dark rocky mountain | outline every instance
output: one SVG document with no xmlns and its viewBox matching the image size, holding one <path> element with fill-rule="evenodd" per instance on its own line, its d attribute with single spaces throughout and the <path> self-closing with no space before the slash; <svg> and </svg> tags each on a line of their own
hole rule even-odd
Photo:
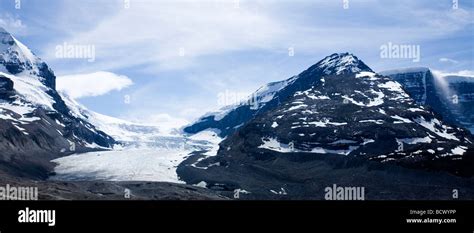
<svg viewBox="0 0 474 233">
<path fill-rule="evenodd" d="M 260 198 L 283 196 L 290 198 L 310 198 L 321 190 L 321 185 L 332 185 L 336 180 L 340 183 L 357 184 L 377 190 L 372 199 L 382 198 L 384 192 L 402 189 L 408 190 L 418 182 L 426 182 L 427 186 L 445 187 L 447 172 L 460 176 L 472 176 L 474 169 L 474 141 L 470 133 L 465 129 L 448 124 L 436 113 L 429 108 L 419 105 L 416 100 L 409 96 L 400 84 L 389 77 L 376 74 L 355 56 L 347 53 L 330 55 L 292 79 L 290 83 L 273 94 L 273 98 L 255 112 L 250 119 L 220 143 L 217 156 L 203 158 L 198 152 L 178 167 L 178 173 L 182 179 L 191 184 L 204 181 L 209 188 L 228 191 L 243 190 L 255 194 L 250 196 Z M 396 192 L 392 198 L 410 198 L 405 194 Z M 454 183 L 464 182 L 463 178 L 448 178 Z M 420 198 L 424 191 L 417 189 L 412 192 Z M 441 196 L 437 193 L 434 198 Z M 190 127 L 197 127 L 198 123 Z"/>
<path fill-rule="evenodd" d="M 124 190 L 130 190 L 130 200 L 177 200 L 184 199 L 215 200 L 228 199 L 222 196 L 216 195 L 214 191 L 189 185 L 159 182 L 65 181 L 59 181 L 49 180 L 55 164 L 49 161 L 57 158 L 75 153 L 111 149 L 117 142 L 111 136 L 98 129 L 103 129 L 122 136 L 118 139 L 133 139 L 153 135 L 158 130 L 153 127 L 138 125 L 89 111 L 84 107 L 68 97 L 58 93 L 55 86 L 56 78 L 53 72 L 48 65 L 35 55 L 25 46 L 4 29 L 0 28 L 0 186 L 27 186 L 38 187 L 40 200 L 127 200 L 124 196 Z"/>
<path fill-rule="evenodd" d="M 408 68 L 404 69 L 392 70 L 380 72 L 381 74 L 386 75 L 401 83 L 403 87 L 412 98 L 418 103 L 422 105 L 431 107 L 433 110 L 442 115 L 444 121 L 458 126 L 467 128 L 474 134 L 474 77 L 464 76 L 444 75 L 434 73 L 427 68 Z"/>
<path fill-rule="evenodd" d="M 49 161 L 55 158 L 77 152 L 111 148 L 115 143 L 114 139 L 96 128 L 86 120 L 75 117 L 57 92 L 55 86 L 55 75 L 48 65 L 35 55 L 25 46 L 4 29 L 0 28 L 0 158 L 0 167 L 16 175 L 40 178 L 46 177 L 48 172 L 53 166 Z"/>
<path fill-rule="evenodd" d="M 208 129 L 218 129 L 222 138 L 234 132 L 241 126 L 260 113 L 279 106 L 281 102 L 285 100 L 296 92 L 306 90 L 307 87 L 313 84 L 313 80 L 306 78 L 300 78 L 302 77 L 315 76 L 314 72 L 321 72 L 325 74 L 335 73 L 338 74 L 344 74 L 349 72 L 368 71 L 372 71 L 368 66 L 361 61 L 355 60 L 345 54 L 334 54 L 314 65 L 305 71 L 298 75 L 282 81 L 270 83 L 261 87 L 245 101 L 239 104 L 225 107 L 216 112 L 210 113 L 202 117 L 195 123 L 184 128 L 184 132 L 193 134 Z M 316 68 L 326 65 L 322 71 Z"/>
</svg>

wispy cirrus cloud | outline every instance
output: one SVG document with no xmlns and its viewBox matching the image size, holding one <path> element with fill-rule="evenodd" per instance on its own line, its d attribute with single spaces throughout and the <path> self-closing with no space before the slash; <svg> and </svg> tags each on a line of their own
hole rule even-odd
<svg viewBox="0 0 474 233">
<path fill-rule="evenodd" d="M 474 78 L 474 70 L 462 70 L 455 72 L 450 72 L 437 70 L 433 70 L 434 73 L 442 77 L 449 76 L 459 76 L 470 77 Z"/>
<path fill-rule="evenodd" d="M 439 59 L 440 62 L 449 63 L 456 64 L 460 62 L 458 61 L 453 59 L 447 58 L 443 58 L 445 57 Z"/>
<path fill-rule="evenodd" d="M 153 73 L 161 70 L 174 69 L 184 69 L 199 63 L 200 58 L 240 51 L 262 50 L 271 53 L 277 53 L 293 46 L 300 53 L 327 53 L 328 48 L 354 51 L 368 49 L 377 50 L 381 43 L 392 42 L 418 43 L 423 40 L 444 35 L 463 28 L 473 22 L 473 13 L 462 7 L 454 11 L 449 4 L 437 4 L 432 8 L 426 7 L 423 2 L 401 1 L 394 3 L 383 1 L 351 1 L 350 7 L 345 10 L 340 2 L 313 1 L 299 1 L 295 3 L 284 1 L 203 1 L 137 0 L 130 2 L 130 8 L 125 8 L 122 1 L 113 1 L 106 9 L 102 17 L 81 17 L 89 27 L 81 28 L 77 31 L 68 33 L 72 36 L 57 41 L 45 50 L 48 60 L 55 60 L 53 47 L 66 41 L 72 44 L 94 44 L 97 49 L 98 61 L 92 64 L 82 65 L 78 68 L 86 71 L 97 70 L 108 70 L 140 67 L 139 69 Z M 75 5 L 80 16 L 90 8 L 96 12 L 95 4 Z M 67 13 L 69 19 L 74 12 L 70 10 L 61 11 Z M 97 21 L 94 26 L 89 21 Z"/>
<path fill-rule="evenodd" d="M 215 1 L 131 1 L 131 6 L 128 10 L 117 6 L 116 13 L 101 21 L 93 28 L 75 33 L 69 38 L 62 39 L 71 44 L 94 44 L 97 50 L 98 61 L 87 66 L 93 69 L 112 69 L 143 66 L 153 70 L 162 69 L 172 69 L 190 67 L 198 57 L 249 48 L 260 48 L 270 46 L 267 42 L 279 37 L 281 30 L 275 22 L 264 13 L 258 13 L 248 9 L 236 7 L 232 0 L 218 5 Z M 54 60 L 53 48 L 56 43 L 47 48 L 46 56 L 50 60 Z"/>
</svg>

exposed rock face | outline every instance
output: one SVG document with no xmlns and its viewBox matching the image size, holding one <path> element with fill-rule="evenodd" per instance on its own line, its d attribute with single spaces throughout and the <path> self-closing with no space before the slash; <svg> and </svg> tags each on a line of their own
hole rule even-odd
<svg viewBox="0 0 474 233">
<path fill-rule="evenodd" d="M 4 101 L 10 101 L 14 94 L 13 83 L 12 81 L 4 76 L 0 75 L 0 99 Z"/>
<path fill-rule="evenodd" d="M 35 55 L 24 45 L 0 27 L 0 157 L 0 161 L 11 166 L 8 170 L 15 174 L 43 179 L 52 166 L 49 162 L 51 159 L 77 152 L 111 148 L 115 143 L 114 139 L 96 128 L 86 120 L 74 116 L 70 110 L 56 90 L 55 85 L 56 77 L 48 65 Z"/>
<path fill-rule="evenodd" d="M 383 74 L 389 76 L 400 83 L 409 95 L 419 104 L 430 107 L 442 116 L 444 121 L 458 126 L 467 128 L 474 134 L 474 77 L 464 76 L 456 76 L 450 75 L 444 76 L 434 73 L 427 68 L 408 68 L 381 72 Z"/>
<path fill-rule="evenodd" d="M 346 74 L 351 72 L 372 71 L 366 64 L 359 60 L 354 56 L 348 56 L 348 53 L 339 54 L 335 53 L 322 60 L 305 71 L 298 75 L 282 81 L 270 83 L 261 87 L 245 102 L 232 106 L 228 106 L 223 108 L 217 112 L 207 114 L 195 123 L 185 128 L 183 132 L 190 133 L 196 133 L 210 128 L 217 129 L 221 132 L 219 136 L 224 137 L 233 133 L 240 127 L 258 114 L 274 108 L 278 106 L 290 96 L 296 92 L 306 90 L 308 86 L 312 85 L 313 80 L 310 78 L 317 74 Z"/>
<path fill-rule="evenodd" d="M 279 96 L 278 101 L 272 100 L 265 105 L 267 109 L 262 109 L 234 133 L 229 135 L 220 145 L 217 156 L 198 159 L 199 155 L 190 159 L 178 169 L 178 174 L 189 183 L 204 181 L 209 186 L 232 190 L 242 188 L 251 192 L 264 192 L 255 185 L 273 186 L 272 190 L 277 193 L 287 193 L 275 187 L 290 184 L 296 196 L 306 196 L 308 182 L 317 182 L 308 175 L 317 173 L 319 168 L 328 171 L 328 163 L 342 163 L 340 167 L 346 169 L 356 166 L 369 166 L 364 164 L 378 164 L 385 169 L 393 165 L 420 170 L 429 170 L 435 172 L 445 171 L 461 176 L 473 176 L 474 160 L 473 139 L 468 131 L 444 122 L 441 116 L 430 109 L 422 106 L 406 92 L 400 84 L 389 77 L 376 74 L 355 56 L 348 54 L 333 54 L 302 73 L 291 83 L 273 95 Z M 400 172 L 397 176 L 410 177 L 418 172 L 407 169 L 406 174 Z M 425 100 L 424 91 L 419 100 Z"/>
</svg>

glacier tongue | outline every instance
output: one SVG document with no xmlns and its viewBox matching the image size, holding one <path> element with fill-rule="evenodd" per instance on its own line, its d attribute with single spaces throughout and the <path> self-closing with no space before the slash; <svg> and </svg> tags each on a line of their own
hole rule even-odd
<svg viewBox="0 0 474 233">
<path fill-rule="evenodd" d="M 124 181 L 154 181 L 184 183 L 179 178 L 176 172 L 177 166 L 188 157 L 191 152 L 204 150 L 214 154 L 218 148 L 218 143 L 222 140 L 215 131 L 209 130 L 190 136 L 176 134 L 172 135 L 162 132 L 158 126 L 135 123 L 97 113 L 90 110 L 65 94 L 61 93 L 62 97 L 70 108 L 73 115 L 79 118 L 86 119 L 99 129 L 112 136 L 122 144 L 109 151 L 76 154 L 56 159 L 52 161 L 58 164 L 55 168 L 56 176 L 50 178 L 56 180 L 97 180 Z"/>
<path fill-rule="evenodd" d="M 176 168 L 186 157 L 190 151 L 184 150 L 148 149 L 138 149 L 129 149 L 100 152 L 93 152 L 66 156 L 52 161 L 59 164 L 55 169 L 56 176 L 52 177 L 53 180 L 98 180 L 121 181 L 156 181 L 182 183 L 179 179 L 176 173 Z"/>
<path fill-rule="evenodd" d="M 217 136 L 217 132 L 207 131 L 190 137 L 182 136 L 169 137 L 163 136 L 156 136 L 154 142 L 148 141 L 138 141 L 135 143 L 126 145 L 124 148 L 116 148 L 112 151 L 96 152 L 77 154 L 56 159 L 52 161 L 58 164 L 55 168 L 56 176 L 52 177 L 53 180 L 98 180 L 121 181 L 151 181 L 183 183 L 179 178 L 176 172 L 178 165 L 186 159 L 192 151 L 198 151 L 207 150 L 213 153 L 218 148 L 218 144 L 222 139 Z"/>
</svg>

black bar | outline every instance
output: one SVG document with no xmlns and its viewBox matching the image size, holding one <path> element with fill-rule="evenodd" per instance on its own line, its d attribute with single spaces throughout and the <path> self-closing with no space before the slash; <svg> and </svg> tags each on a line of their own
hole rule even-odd
<svg viewBox="0 0 474 233">
<path fill-rule="evenodd" d="M 342 229 L 357 230 L 373 230 L 383 232 L 395 229 L 407 232 L 411 231 L 426 232 L 474 232 L 474 216 L 472 212 L 474 205 L 473 201 L 29 201 L 25 202 L 15 201 L 1 201 L 0 206 L 0 233 L 23 232 L 28 229 L 37 232 L 68 232 L 72 230 L 79 230 L 90 233 L 98 228 L 111 229 L 135 229 L 136 227 L 154 229 L 181 229 L 186 228 L 190 230 L 205 229 L 251 229 L 255 224 L 266 228 L 266 232 L 272 229 L 277 230 L 283 227 L 292 227 L 293 232 L 306 232 L 310 229 L 323 229 L 327 227 L 335 232 Z M 40 210 L 56 210 L 55 226 L 50 227 L 47 223 L 18 223 L 18 212 L 26 208 Z M 407 219 L 455 219 L 456 223 L 407 223 Z M 421 212 L 426 210 L 426 215 L 410 214 L 410 210 Z M 434 214 L 427 214 L 431 209 Z"/>
</svg>

